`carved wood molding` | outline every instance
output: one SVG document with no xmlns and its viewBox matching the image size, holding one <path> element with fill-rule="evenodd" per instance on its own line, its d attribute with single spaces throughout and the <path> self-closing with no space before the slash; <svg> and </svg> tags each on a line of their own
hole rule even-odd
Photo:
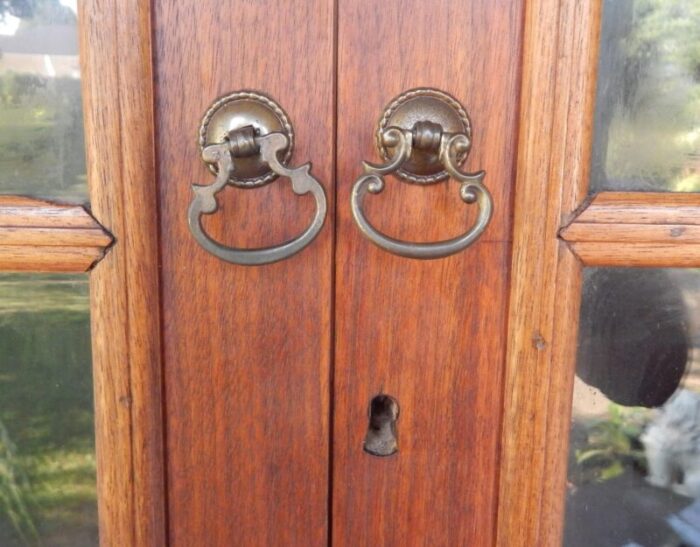
<svg viewBox="0 0 700 547">
<path fill-rule="evenodd" d="M 600 24 L 601 3 L 569 0 L 531 0 L 526 3 L 519 140 L 516 183 L 510 304 L 507 343 L 497 539 L 497 547 L 556 547 L 562 545 L 568 441 L 581 283 L 581 263 L 558 236 L 562 219 L 571 218 L 587 195 L 587 188 Z"/>
<path fill-rule="evenodd" d="M 86 272 L 103 257 L 113 238 L 90 214 L 85 208 L 79 205 L 56 204 L 51 202 L 32 198 L 11 196 L 0 196 L 0 271 Z"/>
<path fill-rule="evenodd" d="M 116 237 L 117 243 L 90 274 L 93 369 L 94 384 L 98 506 L 100 546 L 160 547 L 167 545 L 163 437 L 158 251 L 158 232 L 154 138 L 154 106 L 151 2 L 140 0 L 92 0 L 79 3 L 81 76 L 91 210 Z"/>
<path fill-rule="evenodd" d="M 604 192 L 595 196 L 591 202 L 576 215 L 572 222 L 560 230 L 560 238 L 567 242 L 570 248 L 585 266 L 608 266 L 683 267 L 700 266 L 700 194 L 680 193 Z"/>
</svg>

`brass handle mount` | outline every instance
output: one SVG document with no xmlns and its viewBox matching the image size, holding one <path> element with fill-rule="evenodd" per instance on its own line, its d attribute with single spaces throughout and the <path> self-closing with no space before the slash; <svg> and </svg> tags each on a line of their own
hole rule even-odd
<svg viewBox="0 0 700 547">
<path fill-rule="evenodd" d="M 224 261 L 241 265 L 260 265 L 273 263 L 288 258 L 302 250 L 313 241 L 323 226 L 327 210 L 327 203 L 323 186 L 311 174 L 311 162 L 295 168 L 286 167 L 291 157 L 294 139 L 293 129 L 286 114 L 279 105 L 267 96 L 252 91 L 240 91 L 228 95 L 216 101 L 207 111 L 200 126 L 199 141 L 202 159 L 216 176 L 215 182 L 208 185 L 192 184 L 194 196 L 188 210 L 188 223 L 195 240 L 206 250 Z M 202 215 L 215 214 L 219 208 L 216 195 L 228 185 L 244 188 L 255 188 L 271 182 L 279 176 L 289 177 L 296 195 L 311 193 L 316 200 L 316 212 L 308 228 L 296 238 L 279 245 L 255 249 L 242 249 L 226 246 L 214 240 L 207 234 L 202 225 Z"/>
<path fill-rule="evenodd" d="M 460 170 L 460 164 L 466 160 L 471 147 L 471 123 L 466 111 L 456 99 L 444 92 L 428 88 L 419 88 L 405 92 L 392 101 L 381 118 L 377 132 L 377 146 L 386 163 L 379 165 L 363 161 L 364 174 L 359 177 L 353 187 L 351 195 L 352 214 L 360 230 L 372 243 L 394 254 L 414 259 L 435 259 L 445 257 L 461 251 L 477 240 L 487 227 L 493 213 L 493 199 L 483 182 L 486 172 L 466 173 Z M 408 242 L 395 239 L 382 233 L 369 222 L 362 209 L 363 202 L 367 194 L 377 194 L 383 191 L 385 184 L 384 176 L 394 174 L 406 182 L 425 185 L 440 182 L 450 177 L 460 183 L 460 197 L 467 204 L 477 203 L 478 209 L 477 219 L 467 232 L 449 240 L 427 243 Z"/>
</svg>

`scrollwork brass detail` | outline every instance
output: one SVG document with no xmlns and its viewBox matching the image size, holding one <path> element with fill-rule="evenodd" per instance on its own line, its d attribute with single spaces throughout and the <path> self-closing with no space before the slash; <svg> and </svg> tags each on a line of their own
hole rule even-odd
<svg viewBox="0 0 700 547">
<path fill-rule="evenodd" d="M 202 158 L 205 163 L 216 166 L 216 180 L 210 185 L 192 184 L 194 198 L 189 207 L 188 220 L 190 230 L 199 244 L 210 253 L 225 261 L 241 265 L 259 265 L 277 262 L 296 254 L 312 242 L 323 226 L 327 210 L 326 198 L 322 185 L 310 173 L 311 163 L 307 163 L 296 168 L 288 168 L 280 162 L 279 157 L 290 145 L 288 137 L 284 133 L 273 132 L 263 136 L 256 136 L 254 128 L 249 126 L 230 132 L 224 142 L 203 147 Z M 217 194 L 230 184 L 235 168 L 234 158 L 248 156 L 259 153 L 260 158 L 275 175 L 288 177 L 291 181 L 293 191 L 298 195 L 311 193 L 316 201 L 316 213 L 310 225 L 301 235 L 292 240 L 276 246 L 256 249 L 240 249 L 226 246 L 212 239 L 205 231 L 201 222 L 202 215 L 214 214 L 218 209 Z"/>
<path fill-rule="evenodd" d="M 443 131 L 442 126 L 429 120 L 422 120 L 414 123 L 412 128 L 389 126 L 382 131 L 380 150 L 391 149 L 393 154 L 386 163 L 379 165 L 363 161 L 363 173 L 354 184 L 351 195 L 351 205 L 353 217 L 363 234 L 376 245 L 390 252 L 404 257 L 420 259 L 436 259 L 454 254 L 468 247 L 484 232 L 492 216 L 493 202 L 489 191 L 483 183 L 486 172 L 466 173 L 460 170 L 459 164 L 466 159 L 471 147 L 471 135 L 461 132 L 452 133 Z M 416 150 L 433 153 L 446 174 L 460 184 L 460 197 L 467 204 L 477 204 L 479 210 L 477 218 L 472 227 L 463 235 L 447 240 L 428 243 L 420 243 L 397 240 L 382 233 L 369 222 L 362 209 L 365 195 L 383 192 L 385 185 L 384 177 L 391 174 L 397 174 L 412 182 L 420 182 L 400 173 Z M 443 178 L 439 174 L 431 179 L 425 178 L 422 183 L 434 183 Z"/>
</svg>

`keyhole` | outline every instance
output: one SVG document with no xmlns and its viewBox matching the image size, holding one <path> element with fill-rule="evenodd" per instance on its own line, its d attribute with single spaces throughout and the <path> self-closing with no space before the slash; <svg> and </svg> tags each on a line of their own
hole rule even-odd
<svg viewBox="0 0 700 547">
<path fill-rule="evenodd" d="M 368 428 L 364 443 L 364 450 L 368 453 L 377 456 L 389 456 L 397 452 L 398 448 L 397 439 L 396 423 L 399 413 L 399 407 L 397 401 L 389 395 L 383 394 L 379 394 L 372 399 L 369 406 L 369 421 Z"/>
</svg>

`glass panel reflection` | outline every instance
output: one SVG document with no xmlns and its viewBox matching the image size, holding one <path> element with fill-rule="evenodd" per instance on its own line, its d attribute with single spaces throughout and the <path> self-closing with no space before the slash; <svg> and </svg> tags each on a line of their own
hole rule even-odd
<svg viewBox="0 0 700 547">
<path fill-rule="evenodd" d="M 87 277 L 82 275 L 46 275 L 2 274 L 0 278 L 0 545 L 7 547 L 34 545 L 77 547 L 98 545 L 92 385 Z"/>
<path fill-rule="evenodd" d="M 0 194 L 20 194 L 77 201 L 85 201 L 87 194 L 77 32 L 77 0 L 0 0 Z"/>
<path fill-rule="evenodd" d="M 590 188 L 591 192 L 616 190 L 700 191 L 700 2 L 696 0 L 604 0 L 603 17 Z"/>
<path fill-rule="evenodd" d="M 700 270 L 598 268 L 585 270 L 570 443 L 565 535 L 565 545 L 569 547 L 610 546 L 665 547 L 700 544 L 700 477 L 700 280 Z"/>
</svg>

